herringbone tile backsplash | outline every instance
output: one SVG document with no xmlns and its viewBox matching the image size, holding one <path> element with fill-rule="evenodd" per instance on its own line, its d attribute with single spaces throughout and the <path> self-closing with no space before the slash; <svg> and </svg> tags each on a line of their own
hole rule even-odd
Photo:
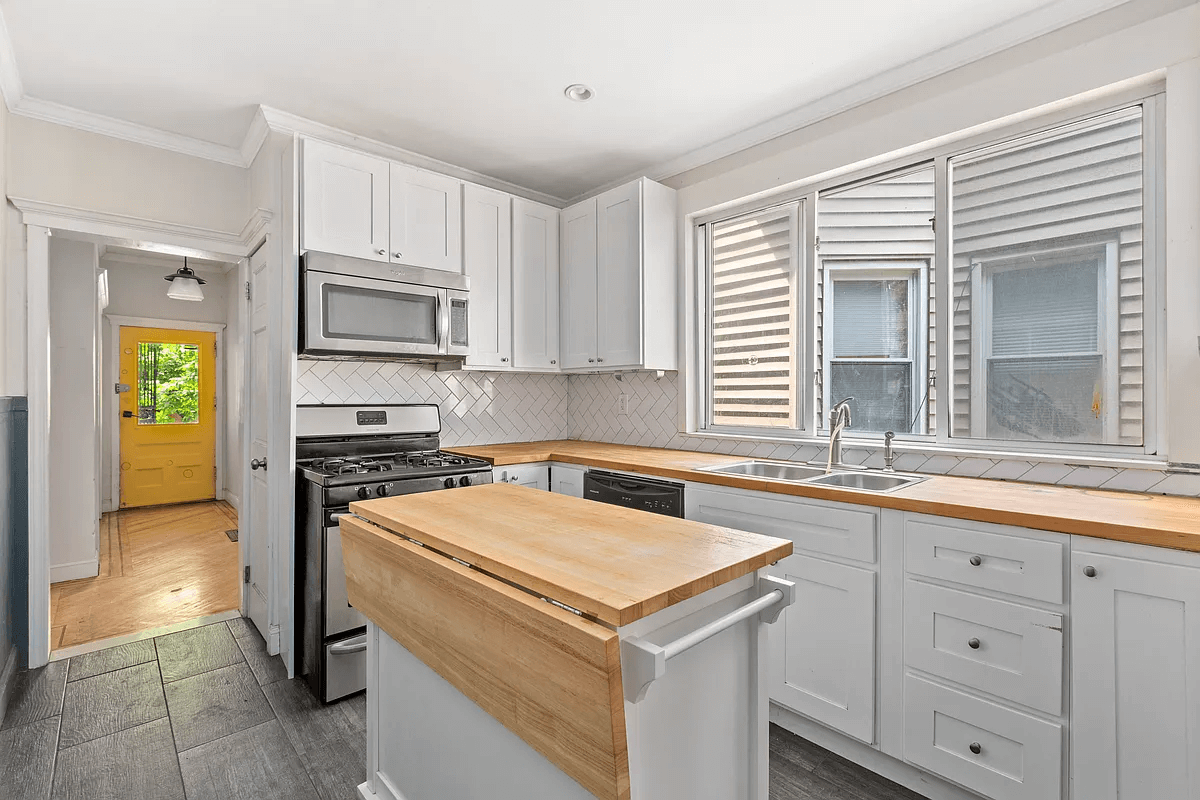
<svg viewBox="0 0 1200 800">
<path fill-rule="evenodd" d="M 298 360 L 295 393 L 297 404 L 372 404 L 434 402 L 441 408 L 443 446 L 447 446 L 565 438 L 568 427 L 568 377 L 558 375 L 455 371 L 437 372 L 429 365 L 366 361 Z"/>
<path fill-rule="evenodd" d="M 554 375 L 462 371 L 438 372 L 428 365 L 381 362 L 300 360 L 297 365 L 296 404 L 329 403 L 391 403 L 436 402 L 442 408 L 442 442 L 446 446 L 569 438 L 797 461 L 818 461 L 827 457 L 826 448 L 816 444 L 790 444 L 680 435 L 678 374 L 630 373 L 618 375 Z M 900 451 L 895 468 L 905 471 L 1200 497 L 1200 475 L 1184 470 L 1123 469 L 1071 465 L 1062 462 L 973 457 Z M 848 463 L 882 466 L 882 450 L 853 448 L 843 454 Z M 619 395 L 628 397 L 628 414 L 617 413 Z"/>
</svg>

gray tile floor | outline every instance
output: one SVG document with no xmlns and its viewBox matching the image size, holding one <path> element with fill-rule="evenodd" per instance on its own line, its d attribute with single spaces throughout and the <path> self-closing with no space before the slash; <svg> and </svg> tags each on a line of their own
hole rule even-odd
<svg viewBox="0 0 1200 800">
<path fill-rule="evenodd" d="M 288 681 L 282 660 L 267 655 L 261 635 L 245 620 L 237 619 L 92 653 L 20 674 L 0 731 L 0 799 L 15 800 L 94 798 L 98 800 L 148 800 L 283 797 L 293 800 L 356 800 L 358 784 L 365 780 L 366 704 L 363 694 L 326 707 L 317 702 L 303 681 Z"/>
<path fill-rule="evenodd" d="M 363 694 L 324 707 L 302 681 L 289 681 L 280 658 L 268 656 L 261 636 L 246 620 L 238 619 L 92 653 L 20 674 L 0 731 L 0 798 L 7 800 L 87 799 L 94 800 L 229 800 L 233 798 L 281 797 L 290 800 L 357 800 L 356 786 L 365 780 L 366 702 Z M 919 800 L 923 798 L 774 725 L 770 742 L 770 800 Z"/>
</svg>

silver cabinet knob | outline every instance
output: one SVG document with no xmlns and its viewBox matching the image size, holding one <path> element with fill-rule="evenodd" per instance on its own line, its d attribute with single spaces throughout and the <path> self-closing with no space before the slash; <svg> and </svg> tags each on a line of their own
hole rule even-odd
<svg viewBox="0 0 1200 800">
<path fill-rule="evenodd" d="M 976 742 L 972 742 L 969 746 L 969 749 L 973 754 L 978 755 L 982 752 L 982 747 L 980 743 Z"/>
<path fill-rule="evenodd" d="M 968 646 L 972 649 L 979 649 L 981 644 L 980 640 L 977 638 L 971 638 L 968 642 Z"/>
<path fill-rule="evenodd" d="M 396 258 L 400 258 L 402 257 L 402 253 L 400 252 L 395 252 L 391 255 Z"/>
<path fill-rule="evenodd" d="M 551 360 L 550 363 L 551 365 L 555 365 L 557 363 L 556 360 Z"/>
<path fill-rule="evenodd" d="M 976 555 L 970 556 L 969 562 L 971 565 L 976 567 L 981 566 L 982 562 L 981 556 Z"/>
<path fill-rule="evenodd" d="M 603 362 L 603 358 L 597 358 L 597 362 L 601 363 Z"/>
<path fill-rule="evenodd" d="M 595 361 L 595 359 L 593 358 L 589 358 L 588 361 L 590 363 L 594 363 Z"/>
<path fill-rule="evenodd" d="M 1094 566 L 1089 565 L 1084 567 L 1083 572 L 1084 575 L 1089 578 L 1095 578 L 1097 575 L 1097 571 Z"/>
<path fill-rule="evenodd" d="M 387 253 L 386 249 L 377 249 L 375 252 L 380 255 L 386 255 Z"/>
<path fill-rule="evenodd" d="M 502 357 L 501 360 L 503 362 L 507 362 L 510 360 L 506 357 Z"/>
</svg>

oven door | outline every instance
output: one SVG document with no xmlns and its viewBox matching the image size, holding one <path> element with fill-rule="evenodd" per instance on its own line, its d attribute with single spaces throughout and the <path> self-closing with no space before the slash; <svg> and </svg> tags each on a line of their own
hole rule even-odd
<svg viewBox="0 0 1200 800">
<path fill-rule="evenodd" d="M 451 311 L 446 289 L 349 275 L 340 275 L 309 270 L 304 272 L 304 320 L 302 352 L 314 354 L 366 354 L 404 356 L 447 356 L 451 330 Z"/>
<path fill-rule="evenodd" d="M 325 534 L 326 549 L 325 570 L 325 635 L 327 640 L 345 632 L 364 627 L 367 619 L 349 604 L 343 560 L 340 530 L 337 520 L 343 512 L 330 515 L 332 524 L 326 527 Z"/>
</svg>

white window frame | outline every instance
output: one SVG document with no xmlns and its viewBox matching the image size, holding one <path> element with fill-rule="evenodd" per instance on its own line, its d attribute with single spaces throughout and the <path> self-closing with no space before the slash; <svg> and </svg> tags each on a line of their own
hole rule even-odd
<svg viewBox="0 0 1200 800">
<path fill-rule="evenodd" d="M 822 260 L 823 276 L 826 286 L 822 332 L 822 365 L 820 382 L 824 409 L 832 410 L 834 400 L 831 396 L 831 365 L 836 362 L 889 364 L 908 363 L 912 364 L 911 387 L 911 409 L 916 416 L 924 397 L 928 359 L 928 262 L 923 260 L 897 260 L 893 261 L 827 258 Z M 831 355 L 834 350 L 833 295 L 836 291 L 835 284 L 839 281 L 864 280 L 895 280 L 899 277 L 908 277 L 909 311 L 908 359 L 874 358 L 836 358 Z M 917 435 L 925 435 L 927 431 L 926 415 L 919 414 Z M 818 420 L 818 428 L 827 429 L 827 420 Z M 898 431 L 906 435 L 911 431 Z"/>
<path fill-rule="evenodd" d="M 972 438 L 1009 442 L 1027 441 L 992 439 L 986 433 L 988 415 L 987 398 L 988 367 L 994 357 L 992 353 L 993 301 L 992 280 L 996 274 L 1038 267 L 1031 258 L 1064 260 L 1076 255 L 1090 255 L 1102 252 L 1101 265 L 1098 271 L 1098 351 L 1063 353 L 1063 357 L 1100 357 L 1104 386 L 1105 407 L 1102 422 L 1102 438 L 1107 439 L 1115 433 L 1119 435 L 1119 325 L 1110 317 L 1119 306 L 1119 244 L 1114 240 L 1101 240 L 1090 244 L 1045 248 L 1031 248 L 1017 255 L 1009 253 L 998 259 L 974 259 L 971 265 L 971 292 L 980 301 L 971 305 L 971 327 L 980 333 L 972 348 L 972 374 L 970 407 Z M 1056 355 L 1048 352 L 1024 358 L 1048 358 Z M 1088 446 L 1118 446 L 1111 442 L 1100 442 Z"/>
<path fill-rule="evenodd" d="M 1137 463 L 1165 461 L 1166 420 L 1165 229 L 1165 81 L 1156 79 L 1132 86 L 1116 88 L 1070 105 L 1062 104 L 1041 114 L 1029 113 L 944 137 L 923 148 L 908 148 L 901 156 L 867 159 L 809 180 L 798 181 L 785 189 L 687 214 L 684 222 L 697 234 L 692 240 L 689 276 L 695 311 L 688 323 L 686 348 L 688 355 L 683 400 L 683 435 L 775 442 L 825 442 L 820 422 L 814 419 L 817 398 L 815 345 L 809 332 L 815 330 L 816 207 L 819 194 L 888 174 L 911 170 L 933 160 L 935 171 L 935 253 L 930 269 L 936 281 L 936 358 L 925 377 L 937 394 L 933 430 L 923 434 L 897 434 L 896 442 L 907 450 L 968 455 L 1055 460 L 1074 457 L 1081 463 Z M 951 330 L 953 301 L 949 159 L 1137 105 L 1143 108 L 1143 371 L 1143 445 L 1052 443 L 951 436 L 953 379 Z M 803 258 L 807 277 L 802 301 L 805 343 L 801 356 L 804 368 L 797 396 L 804 401 L 796 428 L 714 428 L 708 425 L 707 251 L 701 235 L 707 224 L 798 199 L 802 200 Z M 845 431 L 846 442 L 878 446 L 878 434 L 859 435 L 852 429 Z"/>
</svg>

